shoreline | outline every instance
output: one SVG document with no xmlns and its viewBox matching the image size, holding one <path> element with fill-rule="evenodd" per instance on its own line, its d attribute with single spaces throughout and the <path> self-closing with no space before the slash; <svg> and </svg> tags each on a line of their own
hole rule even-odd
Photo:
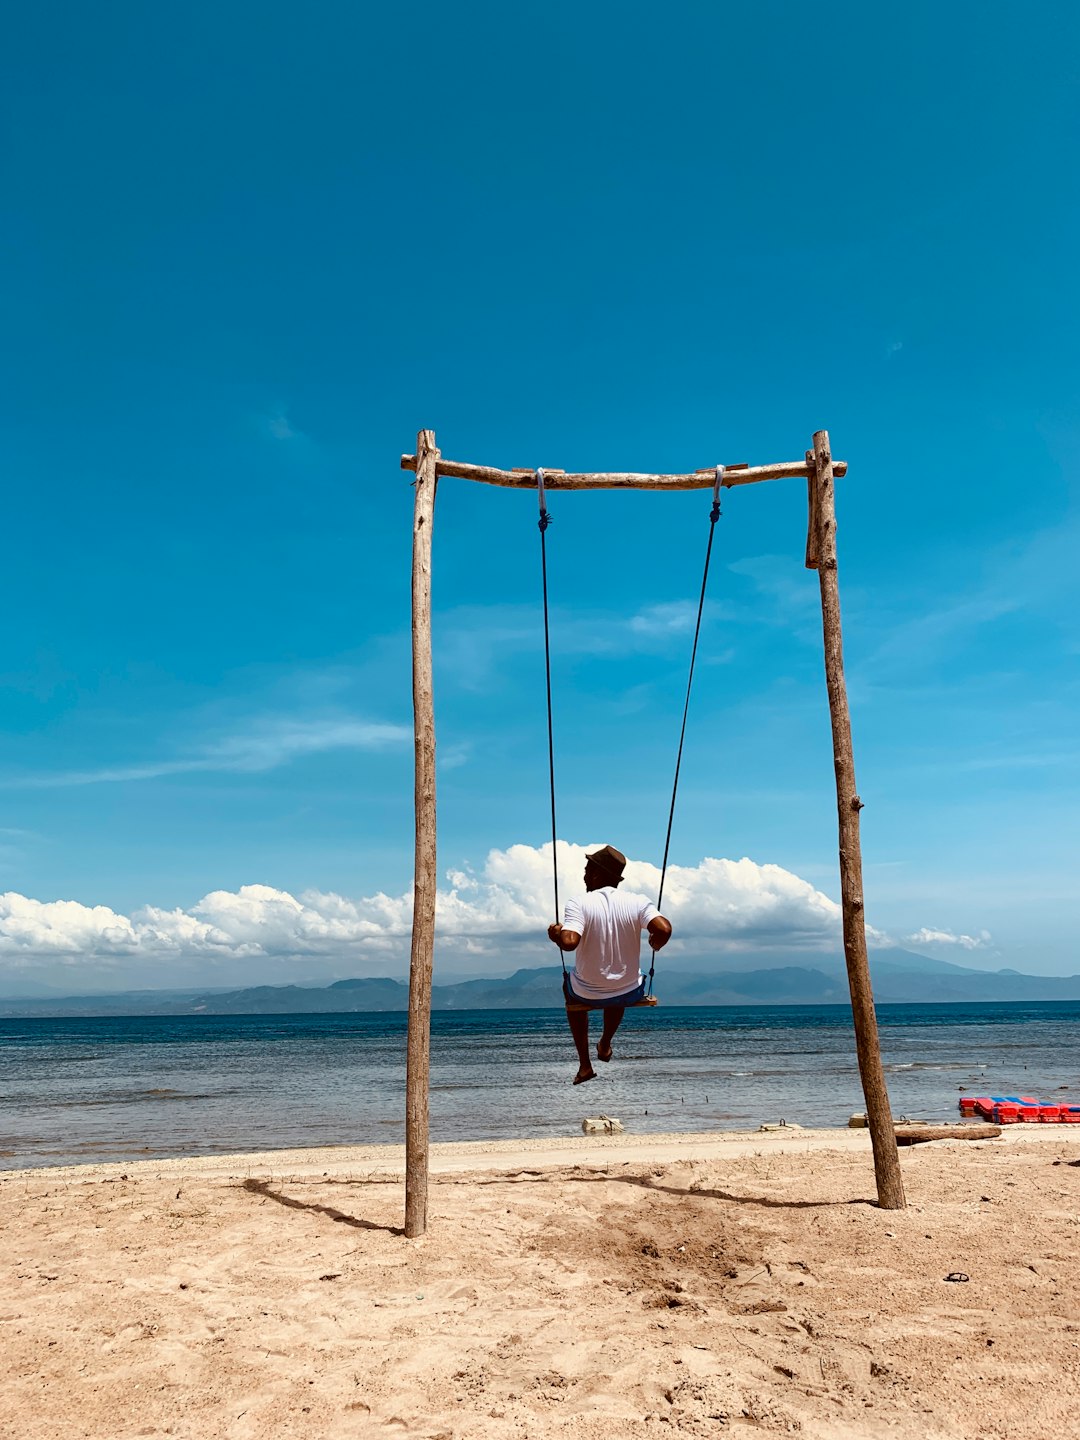
<svg viewBox="0 0 1080 1440">
<path fill-rule="evenodd" d="M 429 1170 L 432 1175 L 505 1170 L 537 1165 L 549 1168 L 720 1161 L 747 1157 L 793 1155 L 827 1152 L 871 1156 L 870 1134 L 867 1128 L 835 1127 L 801 1128 L 791 1126 L 769 1131 L 744 1130 L 518 1138 L 482 1141 L 439 1141 L 429 1145 Z M 237 1152 L 220 1155 L 161 1157 L 128 1161 L 114 1160 L 0 1170 L 0 1183 L 37 1177 L 75 1181 L 117 1177 L 150 1178 L 168 1174 L 204 1178 L 256 1173 L 305 1177 L 345 1170 L 388 1181 L 404 1178 L 405 1167 L 404 1144 L 377 1145 L 348 1145 Z M 1000 1137 L 986 1140 L 939 1140 L 901 1149 L 991 1146 L 997 1148 L 1080 1140 L 1073 1126 L 1019 1125 L 1004 1128 Z"/>
</svg>

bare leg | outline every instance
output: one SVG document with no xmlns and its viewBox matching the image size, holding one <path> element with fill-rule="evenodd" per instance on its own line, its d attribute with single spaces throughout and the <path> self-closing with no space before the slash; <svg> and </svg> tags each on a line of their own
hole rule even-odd
<svg viewBox="0 0 1080 1440">
<path fill-rule="evenodd" d="M 589 1012 L 585 1010 L 577 1010 L 571 1011 L 568 1007 L 567 1012 L 568 1022 L 580 1062 L 577 1076 L 574 1083 L 581 1083 L 595 1077 L 589 1053 Z"/>
<path fill-rule="evenodd" d="M 597 1057 L 602 1061 L 610 1061 L 612 1054 L 612 1040 L 623 1019 L 625 1012 L 625 1007 L 607 1007 L 602 1011 L 604 1019 L 602 1034 L 597 1044 Z"/>
</svg>

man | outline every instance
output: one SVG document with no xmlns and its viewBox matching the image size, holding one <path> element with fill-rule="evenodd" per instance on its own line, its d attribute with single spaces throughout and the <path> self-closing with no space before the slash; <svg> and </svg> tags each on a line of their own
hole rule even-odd
<svg viewBox="0 0 1080 1440">
<path fill-rule="evenodd" d="M 616 892 L 622 880 L 627 857 L 609 845 L 587 855 L 584 877 L 586 896 L 566 903 L 563 925 L 553 924 L 548 929 L 549 939 L 566 952 L 575 953 L 574 975 L 565 982 L 568 1022 L 580 1062 L 574 1085 L 597 1078 L 589 1056 L 589 1011 L 569 1009 L 571 1003 L 586 1003 L 603 1009 L 603 1030 L 596 1049 L 597 1058 L 604 1063 L 612 1059 L 612 1040 L 622 1020 L 626 1005 L 643 997 L 645 984 L 640 971 L 640 940 L 642 929 L 647 930 L 651 949 L 659 952 L 671 937 L 672 927 L 645 896 Z"/>
</svg>

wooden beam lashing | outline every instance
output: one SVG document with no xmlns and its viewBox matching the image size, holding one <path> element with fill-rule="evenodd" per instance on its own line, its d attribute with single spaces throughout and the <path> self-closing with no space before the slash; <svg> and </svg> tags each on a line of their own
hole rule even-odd
<svg viewBox="0 0 1080 1440">
<path fill-rule="evenodd" d="M 406 1089 L 406 1185 L 404 1234 L 412 1239 L 424 1234 L 427 1226 L 429 1124 L 430 1023 L 437 877 L 436 838 L 435 741 L 431 621 L 431 574 L 432 534 L 439 454 L 433 430 L 418 433 L 415 463 L 412 585 L 412 634 L 415 776 L 415 869 L 409 992 Z"/>
<path fill-rule="evenodd" d="M 814 462 L 814 451 L 808 450 L 805 455 L 812 472 L 808 476 L 808 527 L 805 562 L 806 569 L 818 569 L 818 530 L 819 524 L 816 474 L 813 468 Z"/>
<path fill-rule="evenodd" d="M 711 489 L 715 480 L 715 466 L 680 474 L 617 472 L 569 472 L 545 468 L 545 486 L 552 490 L 620 489 L 667 490 L 688 490 Z M 508 470 L 441 459 L 437 462 L 437 476 L 465 479 L 507 488 L 535 489 L 535 468 L 519 467 Z M 737 463 L 726 466 L 722 485 L 727 488 L 779 479 L 807 478 L 813 467 L 804 460 L 756 466 Z M 401 456 L 401 469 L 415 470 L 416 456 Z M 846 462 L 836 461 L 832 472 L 839 477 L 846 473 Z"/>
<path fill-rule="evenodd" d="M 889 1099 L 884 1077 L 868 962 L 863 892 L 860 829 L 862 802 L 857 793 L 849 707 L 844 675 L 838 578 L 833 468 L 827 430 L 814 434 L 813 451 L 817 513 L 816 552 L 822 611 L 825 668 L 831 721 L 837 801 L 843 938 L 858 1060 L 873 1151 L 879 1203 L 885 1209 L 901 1209 L 906 1204 Z"/>
</svg>

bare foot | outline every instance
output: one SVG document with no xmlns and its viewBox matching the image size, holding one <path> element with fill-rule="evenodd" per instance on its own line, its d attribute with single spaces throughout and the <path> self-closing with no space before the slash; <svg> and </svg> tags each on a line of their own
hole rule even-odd
<svg viewBox="0 0 1080 1440">
<path fill-rule="evenodd" d="M 575 1086 L 596 1078 L 596 1072 L 589 1066 L 582 1065 L 579 1070 L 573 1082 Z"/>
<path fill-rule="evenodd" d="M 611 1043 L 605 1045 L 602 1040 L 598 1040 L 596 1050 L 597 1058 L 602 1062 L 606 1063 L 610 1061 L 613 1053 Z"/>
</svg>

